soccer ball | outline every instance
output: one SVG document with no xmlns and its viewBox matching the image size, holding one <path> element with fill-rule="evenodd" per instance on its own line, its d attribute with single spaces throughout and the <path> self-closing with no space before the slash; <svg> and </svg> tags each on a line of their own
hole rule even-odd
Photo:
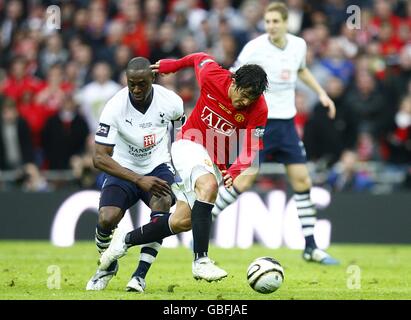
<svg viewBox="0 0 411 320">
<path fill-rule="evenodd" d="M 249 266 L 247 272 L 247 278 L 248 282 L 252 289 L 260 293 L 266 294 L 275 292 L 282 284 L 284 280 L 284 271 L 280 263 L 274 259 L 270 257 L 261 257 L 254 260 Z"/>
</svg>

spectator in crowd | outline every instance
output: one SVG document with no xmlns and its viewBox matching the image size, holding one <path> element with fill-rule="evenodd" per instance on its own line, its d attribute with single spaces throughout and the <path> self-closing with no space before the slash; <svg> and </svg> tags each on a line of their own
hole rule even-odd
<svg viewBox="0 0 411 320">
<path fill-rule="evenodd" d="M 30 136 L 30 130 L 28 124 L 23 118 L 19 116 L 15 102 L 10 99 L 4 99 L 1 106 L 0 131 L 0 169 L 3 170 L 19 169 L 25 164 L 34 162 L 34 157 L 33 148 Z"/>
<path fill-rule="evenodd" d="M 306 98 L 305 93 L 296 90 L 295 95 L 295 105 L 297 113 L 296 114 L 294 118 L 294 124 L 298 135 L 301 141 L 303 139 L 305 127 L 309 117 L 310 113 Z"/>
<path fill-rule="evenodd" d="M 80 42 L 75 47 L 72 51 L 73 57 L 73 61 L 76 62 L 78 69 L 78 77 L 77 82 L 79 86 L 83 86 L 87 84 L 92 81 L 92 76 L 91 76 L 93 52 L 91 47 L 87 45 Z"/>
<path fill-rule="evenodd" d="M 246 25 L 245 26 L 245 30 L 247 33 L 247 41 L 249 41 L 264 33 L 263 14 L 263 7 L 259 1 L 253 0 L 247 0 L 242 3 L 241 8 L 241 13 L 245 20 Z"/>
<path fill-rule="evenodd" d="M 82 40 L 83 36 L 87 34 L 88 16 L 88 12 L 86 8 L 77 8 L 77 9 L 73 15 L 72 23 L 71 24 L 69 28 L 62 28 L 62 32 L 63 38 L 65 43 L 67 43 L 74 38 L 80 37 Z"/>
<path fill-rule="evenodd" d="M 71 95 L 67 95 L 58 113 L 47 120 L 42 135 L 42 142 L 47 162 L 48 162 L 48 169 L 55 170 L 65 170 L 69 169 L 70 158 L 74 155 L 78 155 L 83 153 L 85 149 L 87 136 L 89 135 L 89 129 L 86 121 L 78 111 L 78 107 L 73 99 Z"/>
<path fill-rule="evenodd" d="M 387 69 L 387 63 L 385 57 L 381 53 L 381 43 L 376 40 L 372 40 L 366 45 L 365 50 L 366 54 L 359 56 L 357 59 L 356 74 L 360 73 L 362 71 L 371 72 L 372 76 L 381 81 L 385 80 Z"/>
<path fill-rule="evenodd" d="M 402 49 L 399 56 L 399 68 L 395 69 L 391 68 L 390 72 L 384 82 L 386 87 L 387 100 L 392 102 L 394 105 L 398 105 L 400 102 L 402 97 L 405 96 L 408 90 L 408 85 L 411 80 L 411 43 Z"/>
<path fill-rule="evenodd" d="M 11 50 L 11 55 L 14 56 L 18 55 L 24 58 L 26 62 L 26 74 L 34 76 L 38 76 L 39 70 L 38 57 L 39 49 L 40 45 L 38 41 L 29 35 L 26 35 L 24 31 L 21 31 L 16 37 Z"/>
<path fill-rule="evenodd" d="M 345 90 L 344 85 L 341 79 L 332 76 L 328 81 L 325 87 L 328 94 L 335 104 L 336 108 L 336 117 L 332 122 L 327 115 L 326 111 L 320 103 L 316 105 L 305 127 L 304 142 L 307 152 L 307 156 L 310 161 L 318 161 L 323 160 L 329 167 L 339 160 L 343 151 L 349 149 L 354 150 L 356 146 L 358 126 L 357 120 L 352 110 L 350 105 L 346 103 L 344 96 Z"/>
<path fill-rule="evenodd" d="M 86 141 L 85 152 L 81 154 L 77 154 L 73 155 L 70 159 L 70 165 L 77 184 L 79 188 L 86 189 L 100 189 L 102 185 L 102 175 L 100 171 L 94 167 L 93 161 L 94 141 L 94 137 L 90 134 Z"/>
<path fill-rule="evenodd" d="M 360 155 L 360 160 L 370 160 L 376 156 L 372 154 L 372 150 L 374 150 L 377 143 L 382 136 L 387 127 L 387 121 L 391 119 L 388 106 L 384 96 L 379 89 L 377 85 L 376 79 L 372 77 L 370 73 L 365 71 L 362 71 L 357 73 L 355 80 L 355 85 L 346 95 L 348 105 L 350 105 L 353 111 L 354 115 L 359 121 L 359 128 L 358 128 L 360 135 L 359 144 L 360 142 L 359 148 L 364 148 L 369 151 L 364 152 L 364 156 Z"/>
<path fill-rule="evenodd" d="M 47 38 L 45 48 L 41 51 L 39 56 L 40 66 L 40 71 L 42 76 L 46 75 L 50 67 L 56 64 L 60 64 L 62 65 L 67 62 L 68 58 L 68 52 L 63 46 L 61 35 L 56 32 Z"/>
<path fill-rule="evenodd" d="M 16 179 L 11 185 L 19 186 L 25 191 L 48 191 L 48 186 L 47 182 L 41 174 L 35 162 L 34 152 L 30 134 L 30 129 L 24 118 L 20 117 L 14 101 L 10 99 L 3 99 L 1 103 L 0 132 L 0 170 L 11 170 L 15 172 Z"/>
<path fill-rule="evenodd" d="M 214 30 L 213 31 L 214 34 L 218 35 L 218 27 L 219 23 L 222 19 L 228 22 L 229 25 L 232 30 L 244 30 L 246 25 L 244 19 L 238 10 L 234 8 L 231 0 L 211 0 L 211 6 L 208 17 L 208 21 L 210 25 Z"/>
<path fill-rule="evenodd" d="M 288 29 L 290 33 L 297 35 L 304 29 L 311 27 L 312 23 L 310 16 L 311 9 L 309 5 L 305 4 L 303 0 L 288 0 L 287 3 L 289 10 L 288 25 Z"/>
<path fill-rule="evenodd" d="M 96 61 L 104 61 L 112 65 L 115 63 L 115 54 L 118 49 L 122 44 L 122 40 L 126 31 L 124 21 L 116 20 L 109 23 L 107 30 L 107 35 L 105 39 L 105 45 L 99 49 L 96 53 Z"/>
<path fill-rule="evenodd" d="M 314 51 L 309 47 L 307 47 L 306 60 L 306 64 L 308 68 L 317 80 L 320 85 L 324 87 L 332 75 L 328 69 L 324 66 L 323 66 L 315 55 Z M 309 112 L 311 112 L 316 104 L 319 103 L 318 95 L 314 92 L 303 82 L 299 78 L 296 85 L 296 89 L 304 95 L 307 107 Z"/>
<path fill-rule="evenodd" d="M 358 192 L 367 191 L 371 190 L 375 183 L 369 173 L 365 171 L 358 168 L 358 157 L 356 153 L 349 150 L 343 152 L 340 160 L 331 170 L 327 180 L 328 185 L 336 192 L 347 191 L 351 191 Z"/>
<path fill-rule="evenodd" d="M 20 178 L 22 186 L 22 190 L 28 192 L 32 192 L 49 191 L 50 187 L 46 179 L 41 173 L 36 165 L 32 163 L 29 163 L 24 166 L 22 174 Z"/>
<path fill-rule="evenodd" d="M 344 85 L 348 84 L 352 77 L 354 72 L 354 67 L 353 63 L 349 60 L 345 58 L 344 53 L 341 46 L 339 41 L 335 38 L 331 38 L 328 42 L 327 49 L 326 47 L 325 58 L 321 59 L 321 63 L 332 75 L 341 79 L 344 83 Z"/>
<path fill-rule="evenodd" d="M 163 58 L 178 58 L 194 52 L 203 51 L 213 54 L 222 66 L 230 67 L 234 56 L 243 49 L 244 44 L 262 33 L 264 24 L 262 9 L 271 1 L 267 0 L 175 0 L 171 1 L 153 0 L 100 0 L 58 1 L 61 12 L 61 29 L 57 31 L 47 23 L 50 13 L 45 10 L 53 1 L 0 0 L 0 68 L 7 70 L 6 78 L 0 82 L 0 95 L 14 100 L 19 114 L 29 125 L 36 163 L 42 164 L 41 132 L 47 118 L 59 110 L 62 95 L 88 92 L 91 82 L 98 88 L 94 107 L 85 107 L 86 94 L 80 96 L 81 111 L 99 112 L 98 94 L 106 101 L 106 86 L 96 83 L 94 71 L 101 62 L 107 62 L 106 72 L 113 82 L 126 86 L 125 66 L 133 56 L 145 56 L 154 62 Z M 346 8 L 353 1 L 334 0 L 318 1 L 286 0 L 289 10 L 288 31 L 305 39 L 308 46 L 307 65 L 320 84 L 338 87 L 336 77 L 342 79 L 347 96 L 341 101 L 335 127 L 331 128 L 337 136 L 345 136 L 350 129 L 344 129 L 346 118 L 357 119 L 359 131 L 348 134 L 357 137 L 357 156 L 360 161 L 383 160 L 387 164 L 398 161 L 398 129 L 396 121 L 398 107 L 406 96 L 411 94 L 411 1 L 369 0 L 359 2 L 361 10 L 361 29 L 348 28 Z M 183 99 L 188 114 L 199 95 L 192 70 L 185 70 L 177 75 L 157 80 L 173 88 Z M 315 109 L 318 99 L 308 88 L 297 82 L 297 90 L 304 96 L 302 105 L 308 108 L 297 116 L 299 133 L 311 134 L 314 124 L 322 115 Z M 324 149 L 316 144 L 305 148 L 312 159 L 323 159 Z M 336 161 L 341 150 L 332 155 L 331 163 Z M 92 130 L 97 124 L 92 120 Z"/>
<path fill-rule="evenodd" d="M 132 53 L 130 48 L 125 45 L 121 45 L 116 48 L 114 55 L 114 62 L 111 66 L 112 72 L 112 77 L 113 81 L 118 82 L 120 82 L 120 77 L 126 68 L 128 62 L 132 57 Z"/>
<path fill-rule="evenodd" d="M 229 33 L 224 33 L 226 34 L 221 34 L 212 51 L 213 55 L 220 63 L 223 68 L 227 69 L 231 67 L 235 63 L 238 53 L 237 46 L 237 42 L 233 35 Z"/>
<path fill-rule="evenodd" d="M 411 166 L 411 95 L 408 95 L 402 99 L 399 109 L 395 115 L 394 120 L 388 133 L 385 138 L 385 141 L 388 153 L 387 160 L 389 164 L 400 166 L 402 167 L 407 166 Z"/>
<path fill-rule="evenodd" d="M 107 14 L 104 8 L 97 8 L 90 11 L 87 28 L 86 38 L 87 44 L 93 48 L 94 58 L 98 55 L 99 52 L 105 49 L 106 34 Z"/>
<path fill-rule="evenodd" d="M 199 94 L 198 88 L 196 82 L 195 74 L 194 70 L 190 68 L 182 69 L 176 76 L 177 82 L 177 88 L 171 90 L 176 91 L 183 100 L 184 103 L 185 113 L 187 116 L 191 114 L 191 112 L 195 105 Z M 200 51 L 197 43 L 194 36 L 189 35 L 182 39 L 182 41 L 179 46 L 183 56 L 185 56 Z M 168 74 L 167 77 L 171 77 Z"/>
<path fill-rule="evenodd" d="M 72 60 L 69 60 L 64 66 L 64 78 L 66 82 L 71 84 L 73 86 L 73 90 L 74 92 L 78 90 L 81 86 L 80 81 L 81 81 L 80 76 L 80 71 L 78 63 Z"/>
<path fill-rule="evenodd" d="M 98 120 L 105 104 L 115 93 L 121 89 L 119 84 L 111 80 L 111 70 L 109 64 L 102 62 L 98 62 L 93 68 L 93 79 L 94 81 L 83 87 L 76 93 L 75 98 L 81 109 L 82 113 L 87 120 L 89 129 L 93 134 L 96 130 L 98 125 Z"/>
<path fill-rule="evenodd" d="M 150 50 L 145 32 L 146 26 L 143 19 L 141 10 L 137 2 L 138 1 L 122 1 L 120 7 L 120 11 L 116 17 L 116 19 L 123 20 L 126 26 L 126 33 L 123 39 L 123 44 L 129 46 L 134 56 L 141 56 L 148 57 L 150 54 Z"/>
<path fill-rule="evenodd" d="M 34 97 L 35 103 L 44 109 L 44 113 L 45 117 L 47 117 L 55 114 L 63 103 L 67 93 L 71 93 L 74 87 L 69 83 L 65 82 L 64 79 L 63 69 L 62 65 L 56 64 L 57 65 L 50 66 L 47 71 L 47 78 L 42 87 L 39 91 Z"/>
<path fill-rule="evenodd" d="M 393 11 L 393 7 L 389 0 L 375 0 L 373 8 L 373 16 L 370 22 L 371 28 L 372 36 L 377 36 L 379 35 L 384 24 L 393 27 L 393 34 L 398 34 L 399 29 L 402 22 L 400 17 L 396 15 Z"/>
<path fill-rule="evenodd" d="M 174 25 L 170 22 L 164 22 L 160 27 L 158 33 L 158 40 L 154 47 L 151 51 L 152 53 L 150 57 L 150 61 L 157 61 L 161 59 L 173 57 L 177 57 L 181 56 L 181 52 L 178 46 L 178 44 L 175 38 L 175 29 Z"/>
<path fill-rule="evenodd" d="M 342 25 L 346 23 L 347 19 L 347 1 L 343 0 L 331 0 L 327 1 L 324 1 L 324 12 L 328 18 L 328 24 L 330 31 L 331 35 L 335 36 L 339 32 Z"/>
<path fill-rule="evenodd" d="M 382 23 L 378 36 L 380 51 L 381 55 L 385 58 L 387 65 L 395 65 L 398 60 L 398 54 L 401 50 L 404 44 L 398 36 L 398 34 L 394 33 L 394 29 L 392 25 L 388 23 Z"/>
<path fill-rule="evenodd" d="M 18 108 L 22 102 L 24 95 L 28 93 L 32 95 L 33 93 L 37 92 L 40 84 L 40 81 L 36 78 L 26 73 L 27 64 L 25 59 L 21 56 L 15 56 L 11 62 L 7 77 L 4 83 L 3 88 L 3 94 L 7 97 L 11 98 L 16 104 Z"/>
<path fill-rule="evenodd" d="M 359 46 L 357 42 L 356 41 L 356 33 L 357 35 L 356 29 L 350 28 L 345 22 L 341 27 L 341 31 L 340 35 L 335 38 L 338 42 L 343 51 L 345 57 L 349 59 L 354 59 L 357 55 L 359 52 Z"/>
<path fill-rule="evenodd" d="M 5 16 L 1 18 L 0 22 L 1 36 L 1 46 L 7 50 L 10 48 L 13 42 L 16 32 L 20 29 L 24 22 L 24 11 L 23 4 L 21 0 L 10 0 L 12 1 L 7 1 L 5 9 Z M 5 60 L 0 63 L 5 63 Z"/>
<path fill-rule="evenodd" d="M 185 3 L 187 5 L 188 11 L 187 15 L 188 21 L 188 26 L 190 30 L 193 34 L 198 34 L 196 33 L 200 30 L 202 21 L 206 20 L 208 15 L 208 11 L 201 7 L 200 5 L 202 1 L 200 0 L 182 0 L 181 2 Z"/>
<path fill-rule="evenodd" d="M 174 36 L 174 40 L 177 44 L 181 42 L 181 39 L 187 36 L 193 34 L 189 27 L 188 23 L 188 7 L 185 3 L 180 1 L 175 4 L 172 12 L 168 15 L 168 19 L 173 25 L 175 29 Z"/>
<path fill-rule="evenodd" d="M 144 20 L 146 25 L 155 26 L 153 27 L 158 28 L 163 20 L 164 20 L 164 3 L 166 2 L 159 0 L 146 0 L 143 5 L 144 7 Z"/>
<path fill-rule="evenodd" d="M 311 28 L 304 30 L 302 33 L 303 38 L 306 40 L 308 47 L 312 48 L 312 49 L 317 57 L 322 58 L 324 57 L 324 53 L 328 50 L 328 42 L 330 38 L 329 30 L 325 23 L 317 23 Z"/>
</svg>

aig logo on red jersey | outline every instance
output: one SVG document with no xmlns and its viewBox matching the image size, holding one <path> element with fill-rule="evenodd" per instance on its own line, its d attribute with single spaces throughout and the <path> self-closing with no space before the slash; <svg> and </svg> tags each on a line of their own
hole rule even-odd
<svg viewBox="0 0 411 320">
<path fill-rule="evenodd" d="M 204 123 L 210 128 L 214 129 L 217 133 L 220 133 L 227 136 L 231 136 L 235 129 L 235 126 L 220 115 L 210 109 L 209 107 L 205 106 L 201 115 L 201 118 Z"/>
</svg>

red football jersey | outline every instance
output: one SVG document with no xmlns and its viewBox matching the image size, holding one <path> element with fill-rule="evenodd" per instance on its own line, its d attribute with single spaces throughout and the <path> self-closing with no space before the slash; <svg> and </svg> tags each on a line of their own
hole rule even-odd
<svg viewBox="0 0 411 320">
<path fill-rule="evenodd" d="M 232 81 L 231 72 L 222 68 L 212 57 L 204 53 L 195 53 L 178 60 L 166 59 L 160 60 L 159 73 L 165 73 L 174 72 L 186 67 L 194 67 L 196 76 L 200 89 L 200 96 L 193 111 L 181 131 L 181 138 L 192 140 L 203 145 L 216 165 L 222 170 L 229 168 L 228 171 L 233 178 L 237 177 L 242 171 L 250 166 L 258 150 L 262 148 L 262 137 L 267 119 L 268 110 L 263 94 L 253 103 L 243 110 L 235 110 L 228 95 L 228 91 Z M 240 154 L 236 149 L 237 144 L 242 145 Z"/>
</svg>

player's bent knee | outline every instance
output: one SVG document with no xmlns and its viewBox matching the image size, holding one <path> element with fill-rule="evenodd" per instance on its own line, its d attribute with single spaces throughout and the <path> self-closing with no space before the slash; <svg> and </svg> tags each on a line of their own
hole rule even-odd
<svg viewBox="0 0 411 320">
<path fill-rule="evenodd" d="M 150 201 L 150 207 L 152 211 L 169 212 L 170 208 L 171 208 L 172 200 L 171 196 L 167 196 L 159 197 L 153 196 Z"/>
<path fill-rule="evenodd" d="M 175 223 L 174 228 L 173 226 L 173 231 L 176 233 L 185 232 L 191 230 L 191 218 L 184 218 Z"/>
<path fill-rule="evenodd" d="M 210 174 L 210 175 L 200 177 L 196 182 L 196 188 L 197 199 L 201 201 L 214 202 L 217 196 L 218 192 L 218 185 L 217 181 L 214 176 Z"/>
<path fill-rule="evenodd" d="M 111 229 L 115 228 L 120 221 L 123 215 L 123 211 L 119 208 L 113 207 L 101 207 L 99 211 L 98 223 L 102 228 L 107 229 Z"/>
<path fill-rule="evenodd" d="M 177 208 L 175 212 L 171 215 L 170 220 L 170 226 L 172 230 L 174 233 L 178 233 L 187 231 L 191 230 L 191 216 L 189 207 L 187 205 L 187 210 L 185 207 L 181 208 L 177 203 Z"/>
</svg>

